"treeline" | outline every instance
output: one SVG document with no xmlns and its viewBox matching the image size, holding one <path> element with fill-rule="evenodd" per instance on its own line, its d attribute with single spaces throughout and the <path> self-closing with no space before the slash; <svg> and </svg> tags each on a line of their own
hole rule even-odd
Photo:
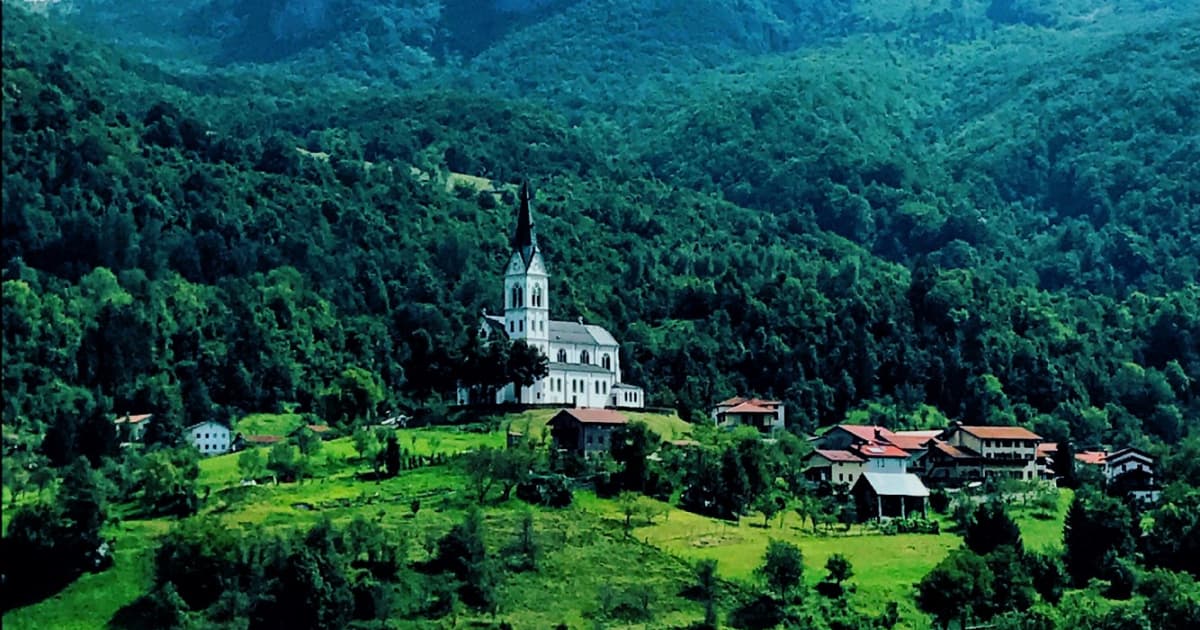
<svg viewBox="0 0 1200 630">
<path fill-rule="evenodd" d="M 172 90 L 173 100 L 134 109 L 92 89 L 126 75 L 100 58 L 57 56 L 45 24 L 16 10 L 5 22 L 5 61 L 4 217 L 5 425 L 27 436 L 92 413 L 159 412 L 177 430 L 196 421 L 288 406 L 319 413 L 338 400 L 375 400 L 358 414 L 441 399 L 449 391 L 464 361 L 479 311 L 500 306 L 499 275 L 511 222 L 511 198 L 460 188 L 445 192 L 435 178 L 457 169 L 511 180 L 534 176 L 536 220 L 553 273 L 551 315 L 605 324 L 622 340 L 627 379 L 645 386 L 653 403 L 677 407 L 687 418 L 731 393 L 752 392 L 783 398 L 795 427 L 805 430 L 861 412 L 865 420 L 900 427 L 931 406 L 948 419 L 1027 424 L 1049 439 L 1119 443 L 1176 442 L 1197 410 L 1200 378 L 1200 288 L 1192 281 L 1161 292 L 1117 297 L 1048 293 L 1013 283 L 1012 272 L 972 243 L 979 221 L 914 194 L 920 175 L 887 158 L 865 163 L 855 151 L 868 147 L 848 136 L 825 175 L 797 173 L 794 184 L 826 188 L 862 210 L 874 195 L 900 206 L 871 212 L 887 218 L 881 233 L 908 244 L 917 232 L 942 234 L 935 251 L 905 250 L 910 270 L 878 260 L 862 249 L 820 230 L 825 211 L 750 211 L 678 186 L 691 181 L 680 171 L 669 184 L 653 179 L 636 154 L 611 153 L 602 129 L 573 126 L 533 104 L 479 99 L 446 89 L 441 97 L 319 94 L 284 103 L 268 94 L 238 107 L 230 97 Z M 740 132 L 775 137 L 790 135 L 764 122 L 805 93 L 791 89 Z M 693 138 L 666 134 L 661 137 L 687 156 Z M 773 189 L 751 185 L 745 204 Z"/>
</svg>

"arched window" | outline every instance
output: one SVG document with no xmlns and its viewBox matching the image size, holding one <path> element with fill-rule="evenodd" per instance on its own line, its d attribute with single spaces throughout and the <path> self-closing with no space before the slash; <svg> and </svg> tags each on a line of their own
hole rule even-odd
<svg viewBox="0 0 1200 630">
<path fill-rule="evenodd" d="M 585 350 L 580 353 L 580 364 L 590 364 L 590 354 Z"/>
<path fill-rule="evenodd" d="M 557 355 L 557 362 L 562 363 L 567 363 L 567 353 L 565 349 L 560 349 Z"/>
<path fill-rule="evenodd" d="M 607 354 L 602 355 L 601 362 L 602 367 L 607 370 L 612 370 L 611 359 L 611 355 Z"/>
<path fill-rule="evenodd" d="M 511 290 L 510 303 L 510 308 L 516 308 L 520 306 L 520 288 L 514 285 Z"/>
<path fill-rule="evenodd" d="M 542 304 L 542 291 L 540 285 L 535 285 L 533 289 L 532 298 L 532 305 L 535 307 L 540 307 Z"/>
</svg>

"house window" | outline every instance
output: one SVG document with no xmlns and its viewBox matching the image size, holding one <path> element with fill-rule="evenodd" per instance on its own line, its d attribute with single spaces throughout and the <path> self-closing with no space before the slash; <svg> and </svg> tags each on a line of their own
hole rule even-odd
<svg viewBox="0 0 1200 630">
<path fill-rule="evenodd" d="M 602 355 L 601 362 L 602 367 L 607 370 L 611 370 L 612 368 L 611 363 L 611 359 L 610 355 L 606 353 L 606 354 Z"/>
<path fill-rule="evenodd" d="M 568 359 L 566 349 L 559 349 L 557 356 L 557 361 L 561 363 L 566 363 Z"/>
<path fill-rule="evenodd" d="M 590 354 L 585 350 L 580 353 L 580 363 L 585 364 L 590 364 Z"/>
</svg>

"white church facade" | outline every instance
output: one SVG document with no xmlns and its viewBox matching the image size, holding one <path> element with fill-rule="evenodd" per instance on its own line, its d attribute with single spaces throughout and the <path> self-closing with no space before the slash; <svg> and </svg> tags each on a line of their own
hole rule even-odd
<svg viewBox="0 0 1200 630">
<path fill-rule="evenodd" d="M 494 403 L 540 404 L 600 408 L 608 407 L 641 408 L 645 405 L 643 390 L 639 387 L 622 383 L 618 341 L 602 326 L 586 324 L 581 318 L 575 322 L 551 320 L 549 314 L 548 272 L 538 245 L 531 214 L 528 186 L 524 184 L 520 192 L 517 224 L 512 241 L 513 252 L 504 271 L 504 312 L 503 316 L 484 313 L 480 323 L 480 338 L 486 340 L 498 335 L 509 340 L 523 340 L 548 358 L 548 374 L 518 393 L 512 383 L 496 390 Z M 459 387 L 457 403 L 463 405 L 472 403 L 470 391 Z"/>
</svg>

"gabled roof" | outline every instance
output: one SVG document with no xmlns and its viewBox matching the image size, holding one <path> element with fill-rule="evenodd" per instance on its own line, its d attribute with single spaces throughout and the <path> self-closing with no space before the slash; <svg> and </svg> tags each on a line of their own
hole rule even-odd
<svg viewBox="0 0 1200 630">
<path fill-rule="evenodd" d="M 959 429 L 980 439 L 998 439 L 1032 441 L 1038 441 L 1043 438 L 1023 427 L 1007 426 L 956 425 L 949 430 Z"/>
<path fill-rule="evenodd" d="M 871 443 L 854 447 L 855 452 L 862 457 L 869 459 L 882 458 L 909 458 L 909 453 L 891 444 Z"/>
<path fill-rule="evenodd" d="M 940 435 L 941 430 L 924 430 L 920 431 L 902 431 L 892 432 L 888 438 L 888 442 L 898 447 L 907 451 L 917 451 L 924 450 L 928 442 Z"/>
<path fill-rule="evenodd" d="M 908 473 L 885 473 L 865 472 L 858 483 L 868 483 L 878 496 L 895 496 L 928 497 L 930 493 L 928 489 L 916 475 Z"/>
<path fill-rule="evenodd" d="M 627 417 L 620 413 L 609 409 L 583 408 L 573 408 L 560 411 L 547 424 L 554 424 L 565 418 L 572 419 L 586 425 L 621 425 L 629 423 Z"/>
<path fill-rule="evenodd" d="M 814 456 L 819 456 L 831 462 L 840 463 L 864 463 L 866 460 L 847 450 L 834 450 L 818 449 L 814 451 Z"/>
<path fill-rule="evenodd" d="M 776 415 L 775 411 L 758 405 L 751 402 L 743 402 L 721 413 L 724 414 L 747 414 Z"/>
<path fill-rule="evenodd" d="M 1152 463 L 1154 460 L 1153 456 L 1139 449 L 1132 447 L 1126 447 L 1108 454 L 1105 461 L 1110 464 L 1128 459 L 1137 459 Z"/>
<path fill-rule="evenodd" d="M 829 432 L 837 430 L 841 430 L 849 433 L 859 440 L 866 442 L 872 442 L 880 440 L 889 441 L 892 434 L 892 432 L 884 427 L 872 425 L 860 425 L 840 424 L 834 426 Z"/>
<path fill-rule="evenodd" d="M 134 415 L 126 414 L 122 416 L 119 416 L 114 419 L 114 423 L 119 424 L 139 424 L 152 418 L 154 414 L 146 413 L 148 414 L 138 414 Z"/>
<path fill-rule="evenodd" d="M 211 424 L 230 431 L 230 427 L 220 422 L 212 420 L 208 421 L 199 422 L 188 426 L 184 429 L 185 431 L 193 429 L 202 426 Z"/>
<path fill-rule="evenodd" d="M 738 396 L 727 399 L 716 404 L 715 407 L 733 407 L 744 403 L 748 403 L 770 409 L 774 409 L 780 405 L 782 401 L 774 400 L 770 400 L 755 398 L 742 397 Z"/>
<path fill-rule="evenodd" d="M 245 442 L 253 444 L 273 444 L 283 440 L 282 436 L 272 435 L 247 435 L 242 438 Z"/>
<path fill-rule="evenodd" d="M 954 459 L 966 459 L 977 458 L 978 454 L 965 447 L 956 447 L 943 441 L 935 440 L 931 446 L 931 449 L 936 450 Z"/>
<path fill-rule="evenodd" d="M 574 322 L 551 320 L 548 324 L 548 337 L 551 342 L 568 343 L 584 345 L 617 346 L 615 339 L 602 327 L 591 325 L 586 325 L 578 321 Z"/>
</svg>

